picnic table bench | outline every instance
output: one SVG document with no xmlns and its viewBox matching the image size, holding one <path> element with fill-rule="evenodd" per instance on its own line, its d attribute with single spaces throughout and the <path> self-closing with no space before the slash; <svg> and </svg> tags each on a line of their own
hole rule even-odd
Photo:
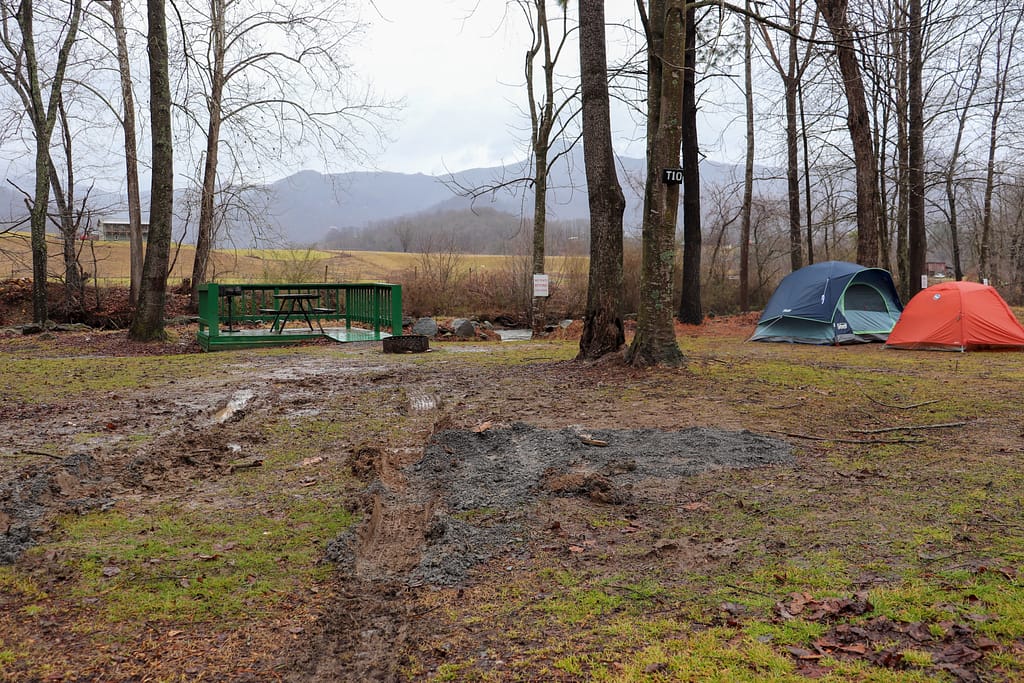
<svg viewBox="0 0 1024 683">
<path fill-rule="evenodd" d="M 379 338 L 402 333 L 401 286 L 388 283 L 232 284 L 209 283 L 199 287 L 199 320 L 198 341 L 205 350 L 222 347 L 264 346 L 328 336 L 343 341 L 359 338 Z M 302 320 L 307 324 L 300 328 L 286 327 L 289 321 Z M 344 322 L 344 327 L 331 327 L 328 321 Z"/>
</svg>

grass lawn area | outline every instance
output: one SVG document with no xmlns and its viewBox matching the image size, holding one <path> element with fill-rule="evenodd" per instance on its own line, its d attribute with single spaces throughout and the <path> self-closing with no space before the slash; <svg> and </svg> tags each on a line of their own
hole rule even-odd
<svg viewBox="0 0 1024 683">
<path fill-rule="evenodd" d="M 0 679 L 15 681 L 57 680 L 762 681 L 1011 681 L 1024 679 L 1024 434 L 1019 413 L 1024 354 L 893 351 L 874 345 L 823 347 L 745 342 L 748 328 L 725 319 L 677 331 L 688 364 L 680 369 L 633 370 L 616 361 L 575 363 L 577 340 L 436 344 L 426 354 L 384 355 L 378 343 L 202 353 L 112 353 L 122 332 L 0 337 L 0 529 L 8 529 L 1 550 L 23 546 L 15 562 L 0 566 Z M 763 436 L 787 447 L 790 458 L 778 464 L 642 478 L 649 451 L 614 442 L 653 430 L 691 435 L 694 428 Z M 591 439 L 568 459 L 558 452 L 514 505 L 501 496 L 521 481 L 500 441 L 526 443 L 517 428 Z M 596 466 L 602 438 L 629 455 Z M 471 464 L 493 464 L 489 481 L 458 478 Z M 438 581 L 436 571 L 458 561 L 467 569 L 458 581 Z"/>
</svg>

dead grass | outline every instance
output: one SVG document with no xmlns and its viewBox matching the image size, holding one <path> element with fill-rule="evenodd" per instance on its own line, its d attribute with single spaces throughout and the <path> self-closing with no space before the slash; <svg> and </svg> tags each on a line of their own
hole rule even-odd
<svg viewBox="0 0 1024 683">
<path fill-rule="evenodd" d="M 412 271 L 419 266 L 423 257 L 417 253 L 292 249 L 217 249 L 212 254 L 211 279 L 226 282 L 262 282 L 279 281 L 296 261 L 308 262 L 307 281 L 385 281 L 404 271 Z M 125 285 L 130 271 L 128 244 L 124 242 L 89 241 L 80 243 L 83 268 L 102 286 Z M 30 278 L 32 273 L 30 243 L 26 233 L 0 234 L 0 279 Z M 513 261 L 519 257 L 468 254 L 458 256 L 458 267 L 463 274 L 479 271 L 513 269 Z M 176 283 L 191 276 L 194 245 L 171 246 L 178 252 L 168 282 Z M 551 274 L 577 272 L 585 258 L 555 256 L 548 259 Z M 56 237 L 48 236 L 49 271 L 55 275 L 63 271 L 62 246 Z"/>
</svg>

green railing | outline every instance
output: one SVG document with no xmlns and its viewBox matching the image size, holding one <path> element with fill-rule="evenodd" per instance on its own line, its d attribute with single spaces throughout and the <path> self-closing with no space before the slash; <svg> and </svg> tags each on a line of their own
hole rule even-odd
<svg viewBox="0 0 1024 683">
<path fill-rule="evenodd" d="M 401 334 L 402 324 L 401 285 L 381 283 L 230 284 L 209 283 L 199 287 L 199 342 L 207 349 L 217 345 L 252 346 L 282 342 L 286 340 L 279 330 L 258 327 L 257 323 L 268 323 L 275 320 L 281 302 L 274 296 L 284 294 L 309 294 L 314 296 L 310 314 L 327 330 L 332 322 L 344 322 L 344 328 L 351 331 L 354 327 L 373 331 L 375 339 L 389 334 Z M 306 324 L 301 314 L 293 314 L 289 320 Z M 306 336 L 321 336 L 319 328 Z M 293 342 L 297 335 L 291 334 L 286 339 Z"/>
</svg>

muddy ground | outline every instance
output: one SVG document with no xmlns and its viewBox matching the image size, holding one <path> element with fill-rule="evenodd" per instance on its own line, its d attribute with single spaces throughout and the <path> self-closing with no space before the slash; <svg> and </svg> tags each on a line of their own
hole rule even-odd
<svg viewBox="0 0 1024 683">
<path fill-rule="evenodd" d="M 89 643 L 57 618 L 42 626 L 27 619 L 6 621 L 19 639 L 59 651 L 64 666 L 81 671 L 82 680 L 143 680 L 146 675 L 221 680 L 349 681 L 428 679 L 439 664 L 472 650 L 479 671 L 499 671 L 507 664 L 493 654 L 502 636 L 483 627 L 468 638 L 456 621 L 432 616 L 440 604 L 461 605 L 475 589 L 546 563 L 566 567 L 602 567 L 606 572 L 680 571 L 745 564 L 736 538 L 665 541 L 671 511 L 706 509 L 709 495 L 723 495 L 741 507 L 778 505 L 772 490 L 782 482 L 814 503 L 869 485 L 878 472 L 828 465 L 805 435 L 819 432 L 822 407 L 798 385 L 777 396 L 756 381 L 737 392 L 689 369 L 637 371 L 614 359 L 586 364 L 550 359 L 550 347 L 517 341 L 513 360 L 491 364 L 478 360 L 496 348 L 489 344 L 445 345 L 427 359 L 382 354 L 377 345 L 307 346 L 273 353 L 237 351 L 211 375 L 202 372 L 147 386 L 26 404 L 0 401 L 0 562 L 25 562 L 22 551 L 49 538 L 57 515 L 115 508 L 129 513 L 167 504 L 202 506 L 238 505 L 224 493 L 241 468 L 260 465 L 261 427 L 270 417 L 302 420 L 342 397 L 351 397 L 353 407 L 330 416 L 341 423 L 368 419 L 356 404 L 370 396 L 383 419 L 401 415 L 404 432 L 376 440 L 347 436 L 318 454 L 321 480 L 337 467 L 360 482 L 351 495 L 337 502 L 359 513 L 361 521 L 340 537 L 323 539 L 323 559 L 337 568 L 332 589 L 305 598 L 284 635 L 279 624 L 251 623 L 221 634 L 218 649 L 135 639 L 135 655 L 98 661 L 75 648 Z M 198 352 L 185 326 L 178 341 L 155 347 L 132 346 L 121 331 L 3 338 L 4 350 L 19 357 L 111 357 Z M 832 418 L 863 426 L 885 422 L 861 400 L 855 408 L 834 405 Z M 744 338 L 749 319 L 684 334 L 719 335 L 733 343 Z M 59 588 L 60 557 L 32 557 L 35 573 Z M 761 541 L 770 548 L 801 542 L 770 530 Z M 752 403 L 779 409 L 753 418 L 744 407 Z M 732 362 L 728 356 L 690 358 L 705 366 Z M 624 554 L 624 538 L 645 547 L 644 555 Z M 594 516 L 618 520 L 608 528 L 593 525 Z M 857 507 L 852 505 L 822 513 L 841 517 Z M 207 638 L 209 626 L 196 625 L 195 639 Z M 837 353 L 878 353 L 871 348 Z"/>
</svg>

